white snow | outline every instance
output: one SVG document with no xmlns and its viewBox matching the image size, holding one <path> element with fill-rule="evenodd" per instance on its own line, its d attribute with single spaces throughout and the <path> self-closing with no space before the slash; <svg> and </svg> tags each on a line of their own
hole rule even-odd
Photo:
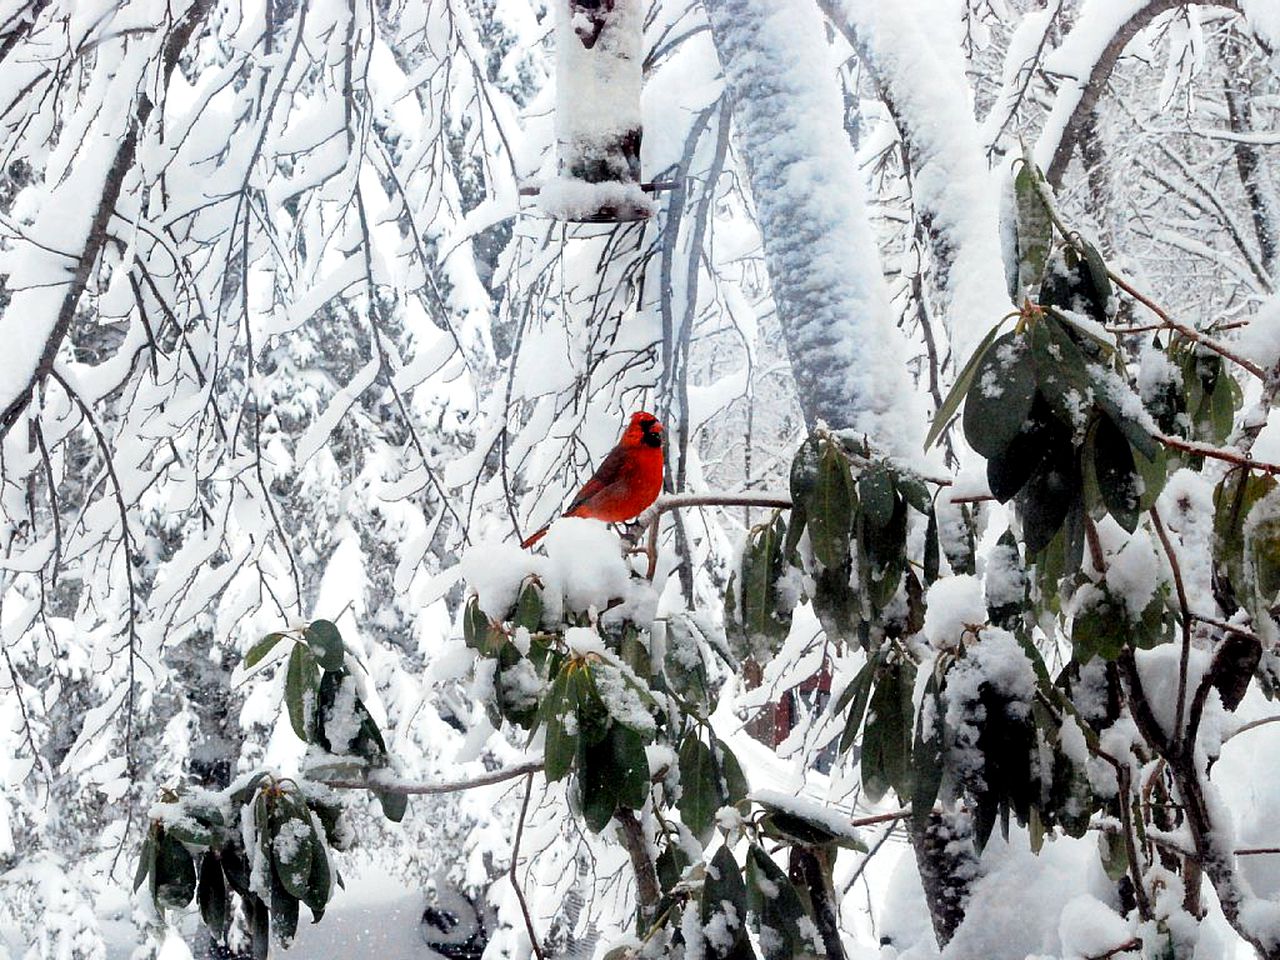
<svg viewBox="0 0 1280 960">
<path fill-rule="evenodd" d="M 1064 960 L 1085 960 L 1110 954 L 1134 937 L 1128 923 L 1111 908 L 1093 895 L 1085 893 L 1072 898 L 1063 906 L 1059 922 L 1059 937 L 1061 941 Z"/>
<path fill-rule="evenodd" d="M 939 650 L 956 648 L 961 645 L 967 632 L 986 624 L 988 617 L 982 582 L 972 575 L 957 575 L 938 579 L 931 585 L 926 595 L 926 612 L 923 630 L 932 645 Z"/>
</svg>

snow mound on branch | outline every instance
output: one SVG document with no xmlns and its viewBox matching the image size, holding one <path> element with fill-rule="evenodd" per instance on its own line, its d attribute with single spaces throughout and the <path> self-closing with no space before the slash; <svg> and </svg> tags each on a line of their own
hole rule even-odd
<svg viewBox="0 0 1280 960">
<path fill-rule="evenodd" d="M 1008 843 L 1001 839 L 997 830 L 983 854 L 983 874 L 974 882 L 965 918 L 941 956 L 946 960 L 1025 960 L 1029 957 L 1061 957 L 1065 955 L 1059 906 L 1082 896 L 1109 897 L 1109 884 L 1098 862 L 1096 837 L 1077 840 L 1062 836 L 1045 845 L 1038 855 L 1030 851 L 1025 831 L 1012 832 Z"/>
<path fill-rule="evenodd" d="M 1143 530 L 1135 532 L 1119 551 L 1110 557 L 1105 576 L 1107 585 L 1114 594 L 1123 598 L 1130 619 L 1138 620 L 1155 594 L 1159 582 L 1162 578 L 1159 559 L 1151 539 Z"/>
<path fill-rule="evenodd" d="M 548 588 L 557 586 L 570 610 L 604 609 L 610 601 L 628 596 L 631 577 L 629 568 L 623 558 L 621 538 L 601 521 L 584 518 L 560 518 L 552 524 L 545 538 L 547 557 Z"/>
<path fill-rule="evenodd" d="M 972 625 L 981 626 L 987 622 L 988 617 L 982 584 L 976 577 L 968 575 L 958 575 L 940 579 L 930 586 L 927 595 L 927 605 L 923 630 L 932 645 L 937 649 L 946 649 L 958 646 L 966 628 Z"/>
<path fill-rule="evenodd" d="M 566 609 L 575 612 L 610 610 L 610 614 L 631 612 L 657 603 L 649 583 L 634 579 L 624 555 L 621 538 L 601 521 L 584 518 L 562 518 L 552 523 L 544 540 L 546 556 L 532 553 L 508 542 L 480 542 L 473 545 L 461 559 L 462 576 L 478 599 L 479 607 L 490 619 L 503 620 L 516 602 L 526 581 L 533 576 L 541 585 L 545 621 L 558 622 Z"/>
<path fill-rule="evenodd" d="M 515 603 L 525 578 L 531 575 L 540 575 L 545 572 L 546 560 L 522 549 L 516 544 L 499 542 L 479 542 L 467 551 L 460 564 L 463 577 L 477 597 L 480 609 L 492 619 L 502 618 Z"/>
<path fill-rule="evenodd" d="M 1280 361 L 1280 295 L 1267 301 L 1251 319 L 1248 325 L 1239 333 L 1238 344 L 1241 353 L 1265 369 L 1274 368 Z M 1275 18 L 1280 21 L 1280 11 Z M 1280 23 L 1276 27 L 1280 32 Z"/>
<path fill-rule="evenodd" d="M 591 182 L 565 177 L 557 177 L 544 182 L 539 189 L 539 207 L 552 218 L 566 220 L 581 220 L 593 217 L 605 208 L 639 216 L 651 216 L 656 208 L 651 198 L 635 183 L 611 182 Z"/>
<path fill-rule="evenodd" d="M 1064 960 L 1073 960 L 1110 955 L 1118 947 L 1133 939 L 1133 934 L 1125 920 L 1103 902 L 1089 894 L 1081 894 L 1068 902 L 1062 910 L 1058 929 L 1063 951 Z"/>
</svg>

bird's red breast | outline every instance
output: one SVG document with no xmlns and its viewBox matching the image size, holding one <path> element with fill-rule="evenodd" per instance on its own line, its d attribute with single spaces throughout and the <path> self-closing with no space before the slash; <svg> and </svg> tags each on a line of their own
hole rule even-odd
<svg viewBox="0 0 1280 960">
<path fill-rule="evenodd" d="M 608 522 L 617 522 L 634 519 L 653 503 L 661 492 L 663 480 L 663 427 L 653 414 L 641 411 L 633 414 L 620 440 L 593 475 L 578 492 L 563 515 L 598 519 Z M 526 549 L 540 540 L 546 531 L 546 526 L 522 543 Z"/>
</svg>

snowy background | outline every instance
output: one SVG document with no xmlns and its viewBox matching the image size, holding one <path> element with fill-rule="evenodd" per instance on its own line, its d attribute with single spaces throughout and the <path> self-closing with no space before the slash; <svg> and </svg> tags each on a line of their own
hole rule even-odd
<svg viewBox="0 0 1280 960">
<path fill-rule="evenodd" d="M 266 633 L 320 617 L 335 621 L 363 670 L 366 700 L 405 779 L 459 780 L 539 755 L 521 730 L 496 729 L 484 704 L 493 684 L 461 637 L 465 597 L 512 591 L 534 571 L 579 611 L 625 595 L 623 613 L 668 624 L 692 610 L 701 638 L 723 637 L 724 589 L 749 531 L 772 513 L 749 505 L 666 513 L 652 587 L 609 533 L 553 530 L 542 558 L 514 546 L 553 516 L 613 445 L 626 414 L 648 408 L 666 423 L 668 491 L 786 492 L 794 452 L 817 420 L 867 433 L 921 470 L 954 478 L 953 496 L 987 494 L 982 464 L 955 429 L 926 454 L 919 443 L 965 358 L 1011 305 L 1003 269 L 1014 160 L 1028 148 L 1068 221 L 1175 317 L 1216 328 L 1261 368 L 1280 360 L 1280 2 L 1152 0 L 659 0 L 625 5 L 643 21 L 638 115 L 631 85 L 573 88 L 556 66 L 551 4 L 521 0 L 0 1 L 0 641 L 0 960 L 215 956 L 193 910 L 161 917 L 130 885 L 152 802 L 180 782 L 220 788 L 252 768 L 296 773 L 304 752 L 283 709 L 283 666 L 244 671 L 243 654 Z M 402 824 L 386 822 L 372 797 L 350 795 L 358 848 L 338 860 L 347 887 L 282 956 L 429 956 L 420 919 L 426 904 L 480 903 L 489 960 L 531 956 L 508 871 L 524 780 L 413 800 Z M 1152 875 L 1161 921 L 1128 918 L 1098 855 L 1103 824 L 1081 840 L 1058 835 L 1034 856 L 1026 830 L 993 836 L 947 958 L 1098 957 L 1137 936 L 1154 945 L 1171 928 L 1188 958 L 1252 957 L 1206 886 L 1203 921 L 1186 913 L 1176 875 Z M 750 735 L 752 717 L 829 662 L 836 696 L 866 662 L 861 649 L 830 646 L 814 610 L 802 603 L 754 687 L 702 645 L 709 682 L 720 691 L 709 727 L 740 758 L 752 790 L 798 795 L 850 819 L 898 811 L 898 798 L 866 799 L 855 756 L 829 757 L 844 720 L 809 708 L 775 749 Z M 534 922 L 555 956 L 598 957 L 630 925 L 635 887 L 613 829 L 592 836 L 572 814 L 569 784 L 535 781 L 519 864 Z M 903 822 L 887 820 L 860 831 L 872 853 L 841 852 L 833 877 L 849 957 L 933 957 L 939 952 Z M 566 110 L 590 102 L 623 127 L 640 118 L 643 180 L 668 182 L 648 220 L 603 226 L 551 219 L 581 201 L 556 176 Z M 1211 706 L 1201 735 L 1224 745 L 1211 773 L 1238 849 L 1280 846 L 1280 726 L 1256 684 L 1234 714 Z M 1162 493 L 1161 508 L 1178 515 L 1194 602 L 1214 613 L 1207 556 L 1215 475 L 1183 470 Z M 939 588 L 923 633 L 937 650 L 959 642 L 1010 513 L 988 502 L 979 509 L 977 580 Z M 1100 524 L 1112 588 L 1140 606 L 1169 575 L 1147 532 L 1132 540 L 1112 522 Z M 1280 900 L 1280 855 L 1238 858 L 1267 927 Z M 1145 327 L 1132 375 L 1146 400 L 1171 378 Z M 1159 649 L 1141 661 L 1158 708 L 1171 716 L 1173 662 Z M 1256 459 L 1280 463 L 1280 427 L 1248 436 Z M 1038 635 L 1053 670 L 1071 654 L 1053 628 Z M 1248 383 L 1234 427 L 1275 397 Z M 1153 318 L 1126 299 L 1114 323 L 1141 327 Z"/>
</svg>

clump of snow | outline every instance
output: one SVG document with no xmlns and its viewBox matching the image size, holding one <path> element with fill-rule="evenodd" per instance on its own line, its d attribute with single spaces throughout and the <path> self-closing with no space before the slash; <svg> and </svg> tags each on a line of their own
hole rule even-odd
<svg viewBox="0 0 1280 960">
<path fill-rule="evenodd" d="M 960 645 L 965 631 L 971 627 L 986 624 L 988 617 L 981 581 L 970 575 L 958 575 L 939 579 L 929 587 L 926 597 L 926 611 L 923 630 L 932 645 L 938 649 L 950 649 Z"/>
<path fill-rule="evenodd" d="M 646 703 L 635 686 L 624 677 L 619 667 L 606 663 L 598 665 L 593 672 L 597 689 L 610 715 L 614 720 L 643 734 L 652 734 L 655 729 L 654 720 Z"/>
<path fill-rule="evenodd" d="M 502 619 L 516 602 L 522 583 L 527 576 L 538 573 L 544 564 L 543 559 L 522 549 L 517 544 L 498 542 L 479 542 L 467 550 L 460 564 L 463 577 L 477 596 L 480 609 L 493 620 Z"/>
<path fill-rule="evenodd" d="M 561 169 L 574 169 L 597 158 L 623 135 L 641 129 L 642 50 L 644 6 L 639 0 L 618 0 L 590 16 L 580 11 L 573 16 L 573 4 L 556 3 L 556 80 L 555 129 Z"/>
<path fill-rule="evenodd" d="M 620 538 L 601 521 L 582 518 L 563 518 L 552 524 L 545 538 L 546 556 L 529 552 L 512 543 L 480 542 L 468 549 L 461 563 L 463 576 L 476 596 L 481 610 L 493 620 L 503 620 L 513 608 L 525 583 L 532 577 L 541 583 L 544 620 L 557 623 L 566 609 L 573 612 L 602 611 L 620 599 L 633 601 L 632 607 L 657 604 L 652 590 L 632 585 L 632 573 L 624 557 Z"/>
<path fill-rule="evenodd" d="M 987 718 L 980 696 L 985 685 L 1005 701 L 1005 712 L 1014 719 L 1025 719 L 1029 712 L 1036 682 L 1034 669 L 1014 636 L 1004 629 L 988 627 L 982 630 L 979 641 L 969 646 L 947 675 L 945 694 L 945 724 L 952 737 L 951 755 L 959 772 L 970 779 L 980 779 L 985 760 L 977 747 L 982 724 Z"/>
<path fill-rule="evenodd" d="M 1239 352 L 1256 363 L 1264 369 L 1269 370 L 1280 364 L 1280 296 L 1276 296 L 1265 302 L 1239 334 L 1237 344 Z"/>
<path fill-rule="evenodd" d="M 1126 921 L 1107 905 L 1090 894 L 1081 894 L 1068 901 L 1062 910 L 1058 927 L 1064 960 L 1078 960 L 1109 955 L 1119 947 L 1133 939 L 1133 933 Z"/>
<path fill-rule="evenodd" d="M 584 656 L 590 654 L 605 655 L 607 652 L 602 639 L 596 631 L 589 627 L 573 627 L 566 630 L 564 636 L 566 644 L 573 655 Z"/>
<path fill-rule="evenodd" d="M 1173 734 L 1176 716 L 1182 647 L 1180 643 L 1166 643 L 1149 650 L 1135 650 L 1135 659 L 1145 696 L 1159 725 L 1166 734 Z M 1210 665 L 1211 657 L 1207 651 L 1192 648 L 1189 653 L 1183 710 L 1184 723 L 1193 694 Z M 1210 702 L 1219 702 L 1216 693 L 1210 693 Z"/>
<path fill-rule="evenodd" d="M 645 749 L 651 778 L 662 776 L 664 779 L 674 771 L 678 774 L 678 763 L 676 753 L 670 746 L 656 743 L 647 745 Z"/>
<path fill-rule="evenodd" d="M 1182 373 L 1179 367 L 1171 361 L 1165 351 L 1148 344 L 1142 351 L 1137 374 L 1137 385 L 1140 396 L 1145 403 L 1150 403 L 1156 400 L 1163 390 L 1169 385 L 1180 388 L 1182 384 Z"/>
<path fill-rule="evenodd" d="M 716 826 L 727 834 L 735 835 L 742 830 L 743 820 L 741 813 L 735 806 L 722 806 L 716 812 L 714 817 Z"/>
<path fill-rule="evenodd" d="M 323 719 L 325 734 L 331 745 L 331 752 L 335 754 L 344 754 L 348 751 L 350 744 L 360 732 L 361 722 L 355 711 L 355 704 L 357 696 L 356 684 L 351 676 L 343 676 L 332 705 Z"/>
<path fill-rule="evenodd" d="M 1138 529 L 1119 552 L 1110 557 L 1105 576 L 1107 586 L 1113 595 L 1122 598 L 1130 619 L 1138 620 L 1153 598 L 1161 577 L 1160 561 L 1151 538 L 1144 530 Z"/>
<path fill-rule="evenodd" d="M 607 209 L 628 219 L 653 215 L 656 208 L 651 198 L 635 183 L 615 181 L 591 182 L 565 177 L 556 177 L 543 182 L 539 189 L 539 207 L 552 218 L 567 220 L 589 220 Z"/>
<path fill-rule="evenodd" d="M 703 930 L 707 942 L 719 955 L 728 955 L 736 939 L 736 930 L 742 926 L 734 904 L 727 900 L 722 900 L 717 911 L 705 926 Z"/>
<path fill-rule="evenodd" d="M 600 520 L 568 517 L 559 519 L 552 524 L 544 540 L 547 554 L 548 589 L 555 585 L 563 596 L 566 607 L 573 611 L 585 611 L 591 608 L 604 609 L 610 601 L 627 595 L 631 576 L 630 569 L 623 558 L 621 538 Z"/>
<path fill-rule="evenodd" d="M 510 709 L 519 710 L 527 709 L 537 704 L 545 686 L 543 679 L 539 676 L 531 661 L 523 657 L 511 667 L 502 672 L 502 694 L 504 701 Z"/>
<path fill-rule="evenodd" d="M 988 554 L 984 569 L 983 585 L 988 607 L 996 608 L 1020 602 L 1025 599 L 1027 584 L 1026 577 L 1016 545 L 998 543 Z M 926 627 L 928 622 L 928 614 L 926 614 Z"/>
</svg>

